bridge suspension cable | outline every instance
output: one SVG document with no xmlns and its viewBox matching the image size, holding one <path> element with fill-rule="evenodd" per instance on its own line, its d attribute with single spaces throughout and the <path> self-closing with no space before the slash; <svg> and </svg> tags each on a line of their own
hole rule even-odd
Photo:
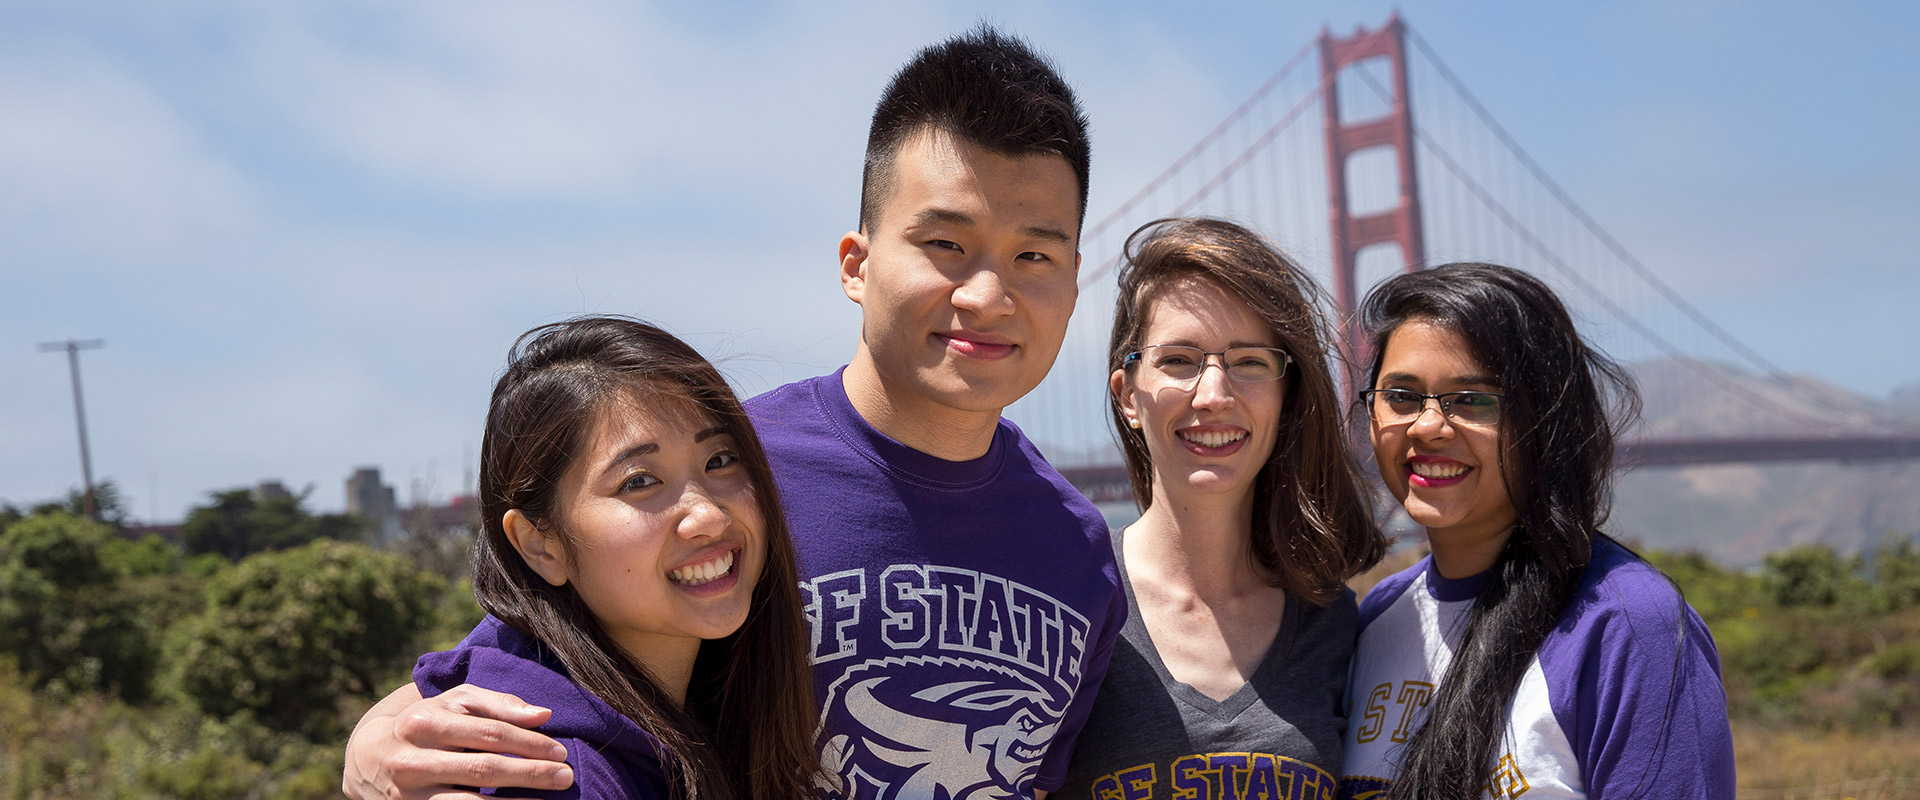
<svg viewBox="0 0 1920 800">
<path fill-rule="evenodd" d="M 1224 119 L 1168 167 L 1110 213 L 1081 234 L 1083 240 L 1096 239 L 1138 206 L 1195 160 L 1211 145 L 1220 138 L 1272 92 L 1306 57 L 1314 48 L 1311 42 L 1300 50 Z M 1089 285 L 1089 279 L 1083 277 L 1080 282 L 1083 287 Z"/>
<path fill-rule="evenodd" d="M 1406 98 L 1395 98 L 1384 82 L 1394 62 L 1362 46 L 1384 35 L 1386 29 L 1358 30 L 1334 51 L 1332 69 L 1302 70 L 1316 46 L 1304 46 L 1170 163 L 1084 230 L 1082 249 L 1090 266 L 1079 279 L 1081 301 L 1055 367 L 1040 388 L 1008 410 L 1060 463 L 1111 464 L 1117 457 L 1108 428 L 1106 329 L 1113 293 L 1111 273 L 1122 263 L 1126 230 L 1152 219 L 1201 213 L 1235 219 L 1269 236 L 1325 287 L 1341 234 L 1327 231 L 1329 169 L 1344 169 L 1350 214 L 1378 216 L 1402 196 L 1389 188 L 1407 169 L 1391 166 L 1396 148 L 1358 149 L 1333 164 L 1321 126 L 1295 124 L 1317 106 L 1337 114 L 1339 126 L 1373 126 L 1399 102 L 1419 108 L 1405 149 L 1420 151 L 1418 186 L 1432 261 L 1489 260 L 1520 265 L 1535 263 L 1561 290 L 1589 336 L 1625 361 L 1654 356 L 1678 363 L 1663 368 L 1688 381 L 1704 381 L 1763 414 L 1763 426 L 1790 427 L 1821 441 L 1858 433 L 1866 425 L 1915 429 L 1851 399 L 1791 375 L 1710 317 L 1607 230 L 1530 155 L 1417 33 L 1400 24 L 1411 44 L 1405 60 L 1419 69 Z M 1408 259 L 1385 257 L 1405 246 L 1360 248 L 1348 269 L 1366 275 L 1353 285 L 1364 288 L 1387 268 L 1397 273 Z M 1757 385 L 1707 359 L 1720 352 L 1770 381 Z M 1728 430 L 1719 434 L 1786 436 L 1786 431 Z M 1715 435 L 1710 429 L 1685 429 L 1684 436 Z"/>
<path fill-rule="evenodd" d="M 1883 423 L 1901 424 L 1851 399 L 1800 381 L 1717 323 L 1658 276 L 1585 210 L 1510 134 L 1412 27 L 1405 28 L 1409 39 L 1493 136 L 1569 214 L 1610 252 L 1678 311 L 1759 371 L 1816 404 L 1841 406 Z M 1731 384 L 1716 372 L 1700 368 L 1699 364 L 1605 297 L 1593 285 L 1576 275 L 1565 262 L 1554 256 L 1553 263 L 1583 289 L 1641 335 L 1698 374 L 1731 389 Z M 1444 153 L 1444 149 L 1416 123 L 1416 136 L 1435 153 Z M 1479 197 L 1509 225 L 1517 223 L 1504 209 L 1496 209 L 1490 196 L 1480 190 Z M 1788 413 L 1798 421 L 1832 427 L 1832 422 L 1821 422 L 1774 405 L 1774 410 Z M 1385 96 L 1387 90 L 1369 73 L 1358 72 L 1374 91 Z M 1449 168 L 1464 182 L 1476 184 L 1448 155 Z M 1741 396 L 1756 402 L 1760 399 L 1741 392 Z"/>
</svg>

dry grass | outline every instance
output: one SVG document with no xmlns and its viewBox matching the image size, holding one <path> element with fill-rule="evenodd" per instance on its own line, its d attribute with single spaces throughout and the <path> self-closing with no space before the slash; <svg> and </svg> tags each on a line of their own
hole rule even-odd
<svg viewBox="0 0 1920 800">
<path fill-rule="evenodd" d="M 1739 794 L 1743 800 L 1836 800 L 1843 797 L 1858 800 L 1893 800 L 1897 798 L 1920 798 L 1920 732 L 1895 728 L 1867 732 L 1791 730 L 1772 730 L 1753 724 L 1736 722 L 1734 732 Z"/>
</svg>

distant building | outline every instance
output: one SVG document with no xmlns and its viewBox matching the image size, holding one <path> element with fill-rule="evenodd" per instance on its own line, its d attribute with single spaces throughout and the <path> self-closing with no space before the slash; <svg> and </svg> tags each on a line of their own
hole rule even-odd
<svg viewBox="0 0 1920 800">
<path fill-rule="evenodd" d="M 443 505 L 419 505 L 404 512 L 404 525 L 410 536 L 423 537 L 432 541 L 469 541 L 481 531 L 478 498 L 472 495 L 454 495 Z"/>
<path fill-rule="evenodd" d="M 288 500 L 293 498 L 292 493 L 287 489 L 282 481 L 274 479 L 267 479 L 259 482 L 254 489 L 254 497 L 257 502 L 263 502 L 275 500 Z"/>
<path fill-rule="evenodd" d="M 367 526 L 367 543 L 377 546 L 387 546 L 399 541 L 402 535 L 402 523 L 394 488 L 382 482 L 378 467 L 359 467 L 346 481 L 346 507 L 348 513 L 361 519 Z"/>
</svg>

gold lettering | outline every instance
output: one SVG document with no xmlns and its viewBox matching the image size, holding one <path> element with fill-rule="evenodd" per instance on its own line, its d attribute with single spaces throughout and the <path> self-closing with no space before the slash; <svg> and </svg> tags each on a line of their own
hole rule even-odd
<svg viewBox="0 0 1920 800">
<path fill-rule="evenodd" d="M 1358 731 L 1358 742 L 1367 743 L 1375 741 L 1384 728 L 1384 719 L 1386 712 L 1383 704 L 1390 701 L 1392 697 L 1392 682 L 1379 684 L 1369 692 L 1363 716 L 1366 721 Z"/>
<path fill-rule="evenodd" d="M 1401 707 L 1401 719 L 1391 737 L 1391 742 L 1406 743 L 1412 732 L 1411 728 L 1414 718 L 1414 712 L 1428 704 L 1434 688 L 1431 683 L 1416 681 L 1408 681 L 1403 683 L 1397 702 Z"/>
<path fill-rule="evenodd" d="M 1513 755 L 1509 752 L 1500 758 L 1490 778 L 1486 792 L 1493 798 L 1518 798 L 1530 790 L 1530 786 L 1521 772 Z"/>
</svg>

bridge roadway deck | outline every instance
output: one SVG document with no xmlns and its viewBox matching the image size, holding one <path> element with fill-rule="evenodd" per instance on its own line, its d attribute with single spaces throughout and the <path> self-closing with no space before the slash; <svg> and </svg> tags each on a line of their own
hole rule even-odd
<svg viewBox="0 0 1920 800">
<path fill-rule="evenodd" d="M 1843 462 L 1920 459 L 1920 432 L 1874 436 L 1713 438 L 1671 438 L 1626 442 L 1618 456 L 1623 469 L 1738 463 L 1835 460 Z M 1096 501 L 1123 500 L 1132 496 L 1124 464 L 1106 464 L 1064 468 L 1060 471 L 1084 494 Z"/>
</svg>

